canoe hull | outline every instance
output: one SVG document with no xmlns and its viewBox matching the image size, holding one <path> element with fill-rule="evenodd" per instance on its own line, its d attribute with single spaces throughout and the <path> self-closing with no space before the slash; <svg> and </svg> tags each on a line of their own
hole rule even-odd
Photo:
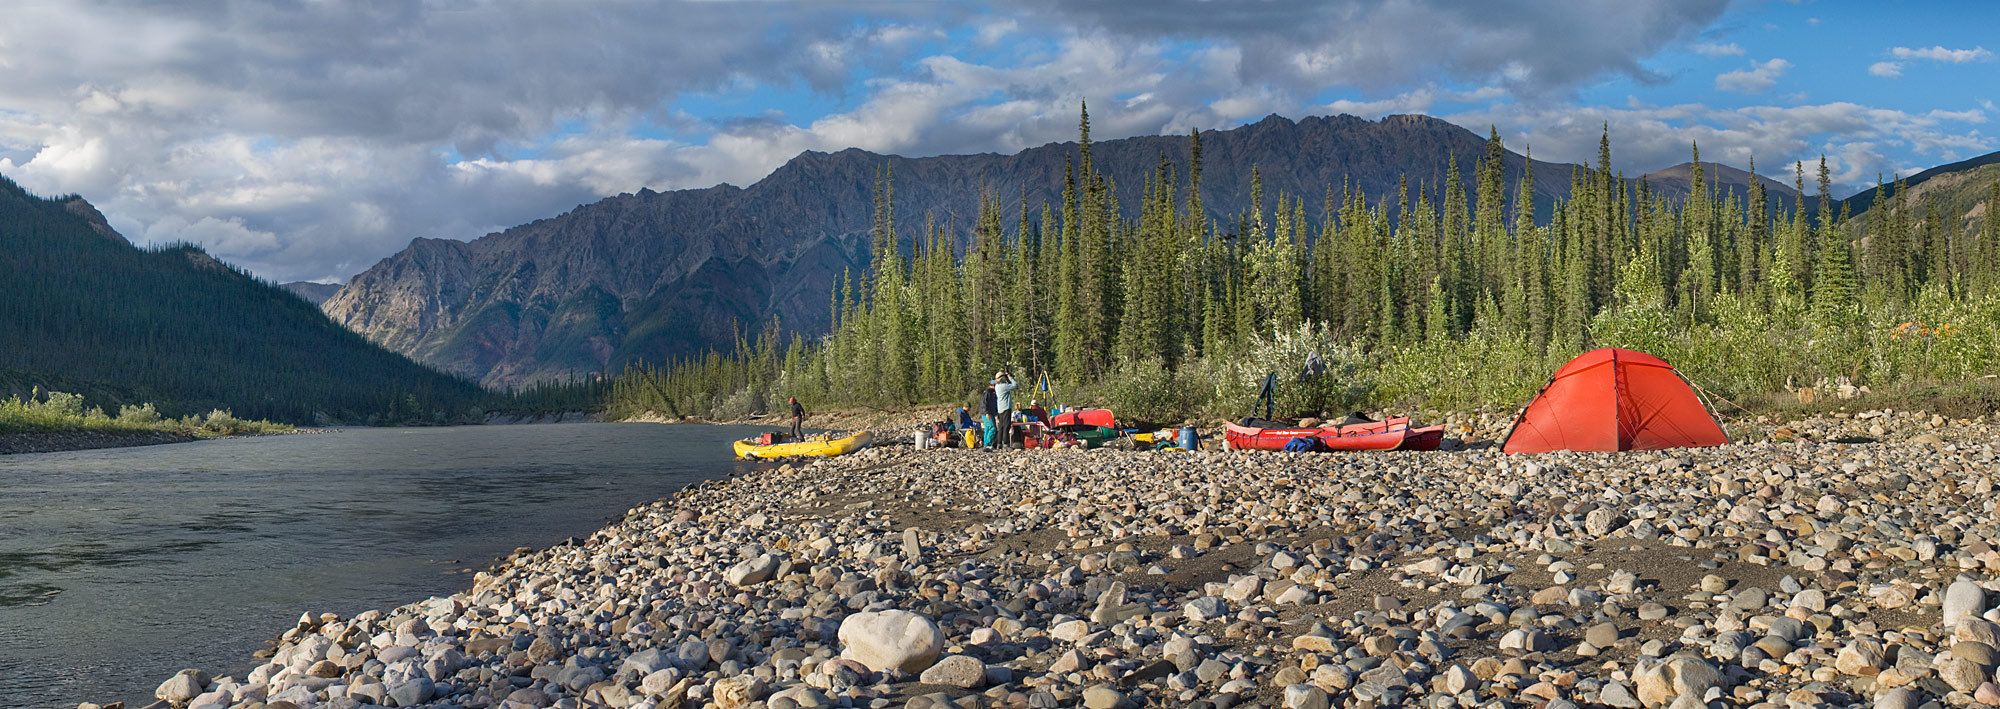
<svg viewBox="0 0 2000 709">
<path fill-rule="evenodd" d="M 1408 421 L 1407 417 L 1396 417 L 1384 421 L 1353 424 L 1333 429 L 1313 427 L 1275 428 L 1258 428 L 1226 423 L 1225 442 L 1233 450 L 1281 450 L 1291 441 L 1298 438 L 1311 437 L 1323 439 L 1341 439 L 1388 432 L 1400 428 L 1407 428 Z M 1330 445 L 1335 449 L 1347 449 L 1353 444 L 1368 445 L 1359 441 L 1343 445 Z"/>
<path fill-rule="evenodd" d="M 1435 450 L 1441 445 L 1443 430 L 1442 425 L 1412 429 L 1406 416 L 1379 422 L 1354 424 L 1336 429 L 1312 428 L 1256 428 L 1226 424 L 1225 441 L 1232 450 L 1283 450 L 1292 440 L 1309 437 L 1319 439 L 1319 449 L 1333 451 L 1378 451 L 1401 450 L 1427 451 Z"/>
<path fill-rule="evenodd" d="M 1103 427 L 1110 428 L 1115 426 L 1115 416 L 1110 409 L 1092 408 L 1066 412 L 1052 416 L 1048 426 L 1055 428 L 1061 428 L 1073 426 Z"/>
<path fill-rule="evenodd" d="M 738 459 L 751 460 L 763 460 L 794 457 L 829 457 L 842 455 L 866 448 L 872 443 L 872 435 L 864 431 L 839 439 L 797 441 L 789 443 L 762 445 L 740 440 L 734 443 L 735 454 Z"/>
</svg>

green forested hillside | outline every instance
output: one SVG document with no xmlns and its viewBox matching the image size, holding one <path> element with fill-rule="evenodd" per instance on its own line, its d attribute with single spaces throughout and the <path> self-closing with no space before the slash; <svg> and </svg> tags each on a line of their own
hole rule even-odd
<svg viewBox="0 0 2000 709">
<path fill-rule="evenodd" d="M 162 415 L 179 416 L 226 408 L 241 417 L 304 423 L 324 422 L 376 423 L 449 420 L 463 415 L 487 396 L 474 384 L 426 369 L 335 324 L 305 300 L 226 265 L 193 246 L 139 249 L 83 218 L 73 199 L 43 200 L 0 177 L 0 396 L 27 396 L 37 389 L 82 393 L 91 405 L 115 409 L 121 404 L 155 403 Z"/>
<path fill-rule="evenodd" d="M 1721 192 L 1705 174 L 1696 147 L 1688 197 L 1675 198 L 1612 172 L 1608 131 L 1596 166 L 1569 173 L 1570 190 L 1543 221 L 1519 207 L 1533 177 L 1504 182 L 1497 136 L 1475 165 L 1450 164 L 1445 175 L 1409 175 L 1393 194 L 1367 194 L 1349 184 L 1327 184 L 1319 194 L 1280 194 L 1270 210 L 1253 167 L 1248 204 L 1203 205 L 1201 143 L 1160 159 L 1136 208 L 1117 203 L 1118 188 L 1093 167 L 1087 120 L 1072 163 L 1053 179 L 1064 187 L 1058 204 L 1011 204 L 986 196 L 963 254 L 947 223 L 926 221 L 908 246 L 893 213 L 894 176 L 884 175 L 879 186 L 873 274 L 856 274 L 830 299 L 836 330 L 820 342 L 785 341 L 773 325 L 737 353 L 629 369 L 613 389 L 612 412 L 735 416 L 795 393 L 829 407 L 964 401 L 999 367 L 1051 382 L 1050 399 L 1112 404 L 1155 419 L 1245 413 L 1265 373 L 1281 373 L 1280 405 L 1295 415 L 1356 407 L 1511 408 L 1530 398 L 1557 364 L 1592 346 L 1624 346 L 1662 354 L 1707 391 L 1736 399 L 1819 401 L 1863 388 L 1904 390 L 1969 383 L 2000 369 L 2000 220 L 1983 217 L 2000 195 L 1993 173 L 1978 172 L 1908 190 L 1889 186 L 1868 212 L 1851 216 L 1828 196 L 1827 166 L 1785 165 L 1781 172 L 1804 192 L 1808 171 L 1817 171 L 1819 200 L 1786 210 L 1754 180 L 1748 193 Z M 1294 377 L 1310 352 L 1327 360 L 1331 375 Z"/>
</svg>

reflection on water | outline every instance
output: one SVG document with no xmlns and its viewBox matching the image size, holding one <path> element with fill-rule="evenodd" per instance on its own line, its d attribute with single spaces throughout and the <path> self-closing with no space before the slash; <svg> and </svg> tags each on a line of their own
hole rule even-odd
<svg viewBox="0 0 2000 709">
<path fill-rule="evenodd" d="M 727 446 L 743 429 L 699 426 L 566 424 L 408 429 L 360 429 L 324 434 L 211 441 L 163 446 L 0 457 L 0 669 L 0 705 L 68 708 L 84 700 L 148 703 L 157 684 L 184 666 L 240 676 L 254 663 L 250 655 L 305 611 L 350 614 L 462 590 L 471 580 L 461 569 L 480 566 L 518 546 L 542 546 L 589 533 L 631 507 L 737 469 Z"/>
</svg>

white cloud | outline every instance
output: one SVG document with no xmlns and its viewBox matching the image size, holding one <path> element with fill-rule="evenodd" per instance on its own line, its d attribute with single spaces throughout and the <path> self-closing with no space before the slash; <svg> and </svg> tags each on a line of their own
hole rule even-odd
<svg viewBox="0 0 2000 709">
<path fill-rule="evenodd" d="M 1940 109 L 1935 109 L 1924 113 L 1926 117 L 1943 121 L 1951 121 L 1965 123 L 1983 123 L 1987 120 L 1984 112 L 1976 109 L 1961 111 L 1951 111 Z"/>
<path fill-rule="evenodd" d="M 1271 2 L 1210 2 L 1203 0 L 1120 0 L 1080 3 L 1028 0 L 1024 4 L 1061 23 L 1075 23 L 1119 36 L 1147 39 L 1200 39 L 1224 41 L 1243 51 L 1239 78 L 1247 83 L 1266 83 L 1302 93 L 1333 87 L 1390 90 L 1436 81 L 1477 85 L 1500 84 L 1516 94 L 1555 95 L 1608 74 L 1623 74 L 1647 83 L 1662 78 L 1640 62 L 1670 44 L 1691 37 L 1719 17 L 1726 5 L 1719 0 L 1640 0 L 1606 4 L 1584 13 L 1564 3 L 1468 3 L 1445 0 L 1405 0 L 1388 4 L 1361 0 L 1279 0 Z"/>
<path fill-rule="evenodd" d="M 1453 91 L 1442 89 L 1435 85 L 1427 85 L 1398 95 L 1376 100 L 1341 99 L 1310 109 L 1316 113 L 1347 114 L 1370 119 L 1396 114 L 1428 113 L 1439 103 L 1455 104 L 1497 100 L 1505 96 L 1506 92 L 1499 87 L 1489 86 L 1470 91 Z"/>
<path fill-rule="evenodd" d="M 1890 78 L 1897 78 L 1901 76 L 1903 67 L 1901 62 L 1884 61 L 1871 64 L 1867 72 L 1875 77 Z"/>
<path fill-rule="evenodd" d="M 1018 22 L 1011 18 L 984 18 L 976 23 L 976 39 L 980 44 L 990 46 L 995 44 L 1016 32 L 1019 28 Z"/>
<path fill-rule="evenodd" d="M 1704 56 L 1716 57 L 1729 56 L 1739 56 L 1745 54 L 1745 49 L 1734 43 L 1698 43 L 1692 48 L 1695 52 Z"/>
<path fill-rule="evenodd" d="M 1840 103 L 1811 106 L 1652 106 L 1635 95 L 1624 108 L 1576 105 L 1576 88 L 1617 76 L 1645 85 L 1663 77 L 1646 65 L 1653 53 L 1698 38 L 1724 11 L 1722 0 L 1639 0 L 1584 14 L 1563 4 L 1277 0 L 1255 3 L 1143 0 L 974 7 L 956 3 L 792 4 L 776 7 L 701 2 L 536 5 L 153 4 L 85 0 L 8 6 L 0 35 L 0 171 L 43 194 L 83 192 L 134 240 L 189 240 L 273 279 L 343 279 L 420 236 L 470 238 L 624 191 L 750 184 L 805 150 L 863 149 L 908 155 L 1013 150 L 1074 138 L 1077 100 L 1091 98 L 1095 134 L 1104 138 L 1233 126 L 1269 114 L 1440 112 L 1482 133 L 1490 122 L 1532 141 L 1540 159 L 1593 159 L 1600 121 L 1612 121 L 1621 164 L 1648 169 L 1684 160 L 1688 140 L 1701 140 L 1705 156 L 1799 158 L 1864 142 L 1899 161 L 1991 150 L 1991 140 L 1967 128 L 1994 110 L 1908 113 Z M 1729 84 L 1751 92 L 1768 91 L 1791 65 L 1780 59 L 1753 65 Z M 1853 150 L 1841 158 L 1843 175 L 1900 167 Z M 967 35 L 982 52 L 925 56 L 920 48 Z M 683 114 L 683 98 L 744 100 L 752 106 Z M 805 94 L 806 115 L 764 96 Z M 1712 57 L 1741 55 L 1733 43 L 1694 46 Z"/>
<path fill-rule="evenodd" d="M 1940 46 L 1934 46 L 1927 48 L 1911 48 L 1898 46 L 1892 49 L 1890 54 L 1899 59 L 1921 59 L 1955 64 L 1990 60 L 1993 56 L 1992 52 L 1982 47 L 1976 47 L 1969 49 L 1950 49 Z"/>
<path fill-rule="evenodd" d="M 1786 60 L 1781 58 L 1774 58 L 1765 62 L 1752 64 L 1752 68 L 1722 73 L 1715 78 L 1715 87 L 1720 90 L 1742 93 L 1760 93 L 1771 89 L 1782 75 L 1792 64 Z"/>
<path fill-rule="evenodd" d="M 1615 167 L 1633 175 L 1690 160 L 1690 144 L 1700 144 L 1703 158 L 1743 167 L 1754 155 L 1762 172 L 1787 183 L 1793 162 L 1813 163 L 1821 153 L 1827 154 L 1837 188 L 1842 194 L 1872 185 L 1874 173 L 1896 170 L 1911 162 L 1948 162 L 2000 149 L 2000 139 L 1986 137 L 1967 127 L 1986 121 L 1984 113 L 1940 111 L 1916 113 L 1843 102 L 1790 106 L 1755 105 L 1732 108 L 1698 103 L 1656 105 L 1630 101 L 1624 107 L 1498 103 L 1482 108 L 1443 116 L 1465 127 L 1499 126 L 1509 145 L 1534 144 L 1536 158 L 1564 162 L 1594 161 L 1598 137 L 1605 124 L 1610 125 Z"/>
<path fill-rule="evenodd" d="M 169 216 L 150 225 L 142 237 L 150 243 L 193 243 L 214 251 L 243 254 L 257 254 L 271 251 L 280 245 L 275 233 L 246 227 L 242 220 L 237 218 L 221 219 L 205 217 L 191 223 L 179 216 Z"/>
</svg>

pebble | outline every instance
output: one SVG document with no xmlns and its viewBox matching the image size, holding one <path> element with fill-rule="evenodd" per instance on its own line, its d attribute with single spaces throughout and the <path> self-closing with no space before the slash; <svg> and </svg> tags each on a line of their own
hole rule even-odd
<svg viewBox="0 0 2000 709">
<path fill-rule="evenodd" d="M 1125 701 L 1124 695 L 1109 685 L 1097 684 L 1087 688 L 1082 692 L 1083 706 L 1089 709 L 1115 709 L 1124 705 Z"/>
<path fill-rule="evenodd" d="M 966 689 L 979 687 L 986 681 L 987 669 L 984 663 L 975 658 L 962 655 L 951 655 L 943 658 L 921 673 L 920 681 L 926 684 L 944 685 Z"/>
</svg>

